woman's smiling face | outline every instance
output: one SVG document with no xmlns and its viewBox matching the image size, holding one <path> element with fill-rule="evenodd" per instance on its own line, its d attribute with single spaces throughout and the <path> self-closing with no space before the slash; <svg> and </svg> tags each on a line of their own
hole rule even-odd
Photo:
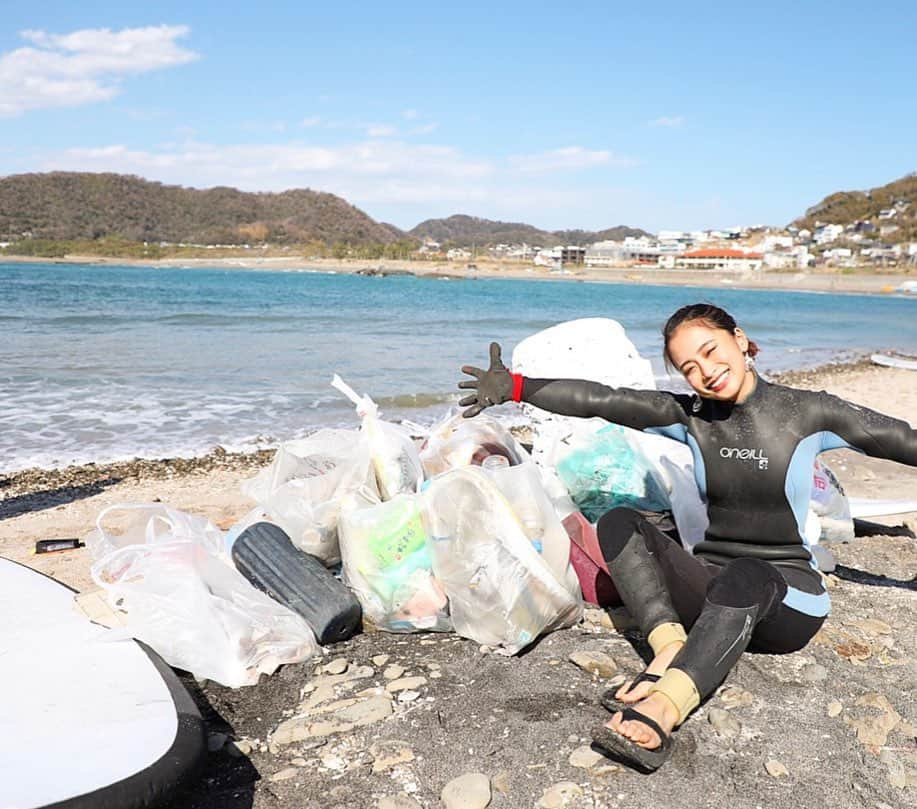
<svg viewBox="0 0 917 809">
<path fill-rule="evenodd" d="M 703 320 L 684 321 L 672 334 L 667 345 L 669 359 L 680 371 L 691 386 L 701 397 L 723 401 L 742 401 L 754 387 L 755 381 L 754 374 L 746 368 L 746 353 L 749 344 L 745 334 L 738 328 L 731 332 L 710 325 Z"/>
</svg>

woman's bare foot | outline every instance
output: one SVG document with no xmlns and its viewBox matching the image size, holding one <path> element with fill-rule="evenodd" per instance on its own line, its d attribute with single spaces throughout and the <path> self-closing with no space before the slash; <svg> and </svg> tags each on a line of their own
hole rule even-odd
<svg viewBox="0 0 917 809">
<path fill-rule="evenodd" d="M 674 658 L 684 645 L 683 641 L 674 641 L 663 648 L 654 658 L 647 668 L 646 673 L 660 676 L 665 673 Z M 644 681 L 630 689 L 630 682 L 624 684 L 615 694 L 615 698 L 622 703 L 629 704 L 634 704 L 645 698 L 649 693 L 653 683 Z"/>
<path fill-rule="evenodd" d="M 634 710 L 654 720 L 666 734 L 671 733 L 678 719 L 678 713 L 672 702 L 666 697 L 659 693 L 653 693 L 634 706 Z M 652 750 L 660 746 L 662 742 L 657 733 L 645 724 L 637 720 L 623 720 L 622 712 L 617 712 L 606 726 L 645 749 Z"/>
</svg>

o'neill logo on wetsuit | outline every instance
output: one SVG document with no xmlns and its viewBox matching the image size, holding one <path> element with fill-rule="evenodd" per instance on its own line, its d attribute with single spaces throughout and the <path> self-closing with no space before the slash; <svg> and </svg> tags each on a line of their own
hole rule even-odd
<svg viewBox="0 0 917 809">
<path fill-rule="evenodd" d="M 733 447 L 722 447 L 719 452 L 722 458 L 757 461 L 758 468 L 764 470 L 768 469 L 768 458 L 762 449 L 741 448 Z"/>
</svg>

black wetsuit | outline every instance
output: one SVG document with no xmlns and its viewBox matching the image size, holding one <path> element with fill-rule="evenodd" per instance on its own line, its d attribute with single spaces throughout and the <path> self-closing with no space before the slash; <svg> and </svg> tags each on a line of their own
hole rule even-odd
<svg viewBox="0 0 917 809">
<path fill-rule="evenodd" d="M 804 535 L 815 457 L 824 450 L 848 447 L 872 456 L 917 466 L 917 432 L 906 423 L 821 392 L 802 391 L 756 379 L 754 391 L 741 403 L 726 403 L 685 394 L 612 388 L 589 381 L 524 379 L 521 399 L 535 406 L 562 415 L 600 418 L 639 430 L 661 434 L 687 444 L 692 451 L 698 487 L 707 504 L 709 528 L 691 556 L 630 509 L 616 509 L 599 520 L 598 535 L 610 571 L 621 595 L 646 634 L 662 623 L 678 620 L 689 628 L 699 622 L 711 631 L 692 635 L 672 667 L 681 668 L 695 681 L 703 698 L 715 688 L 750 642 L 772 652 L 792 651 L 805 645 L 828 615 L 830 603 Z"/>
</svg>

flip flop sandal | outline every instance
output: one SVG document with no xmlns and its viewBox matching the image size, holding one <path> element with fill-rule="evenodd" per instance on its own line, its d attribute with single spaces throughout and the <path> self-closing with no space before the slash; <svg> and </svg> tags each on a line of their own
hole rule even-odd
<svg viewBox="0 0 917 809">
<path fill-rule="evenodd" d="M 618 688 L 604 690 L 600 698 L 601 705 L 613 713 L 624 710 L 629 707 L 632 703 L 625 703 L 619 700 L 615 696 Z M 627 687 L 628 691 L 643 682 L 656 683 L 662 676 L 643 671 L 632 680 Z"/>
<path fill-rule="evenodd" d="M 650 773 L 659 768 L 670 756 L 673 746 L 673 741 L 671 736 L 663 732 L 659 725 L 651 718 L 629 707 L 622 711 L 622 721 L 639 721 L 659 735 L 660 745 L 653 749 L 646 749 L 602 724 L 592 731 L 593 742 L 612 757 L 644 773 Z"/>
</svg>

